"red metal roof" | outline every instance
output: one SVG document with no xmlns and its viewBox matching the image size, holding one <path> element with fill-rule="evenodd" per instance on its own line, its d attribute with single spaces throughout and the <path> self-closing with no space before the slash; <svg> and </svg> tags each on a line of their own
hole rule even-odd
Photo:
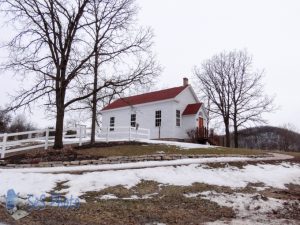
<svg viewBox="0 0 300 225">
<path fill-rule="evenodd" d="M 118 99 L 105 107 L 101 110 L 107 110 L 119 108 L 129 106 L 146 103 L 164 100 L 175 98 L 178 94 L 182 92 L 187 86 L 178 86 L 180 87 L 176 87 L 147 93 L 139 95 L 132 96 Z"/>
<path fill-rule="evenodd" d="M 192 115 L 197 113 L 202 105 L 202 103 L 193 103 L 195 104 L 191 104 L 187 105 L 187 106 L 184 111 L 182 115 Z"/>
</svg>

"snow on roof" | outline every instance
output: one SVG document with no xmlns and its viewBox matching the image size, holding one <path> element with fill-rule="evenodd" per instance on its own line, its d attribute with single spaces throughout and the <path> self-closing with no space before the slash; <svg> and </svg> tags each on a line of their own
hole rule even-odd
<svg viewBox="0 0 300 225">
<path fill-rule="evenodd" d="M 199 110 L 202 105 L 202 103 L 193 103 L 195 104 L 191 104 L 187 105 L 187 106 L 184 111 L 182 115 L 189 115 L 196 114 Z"/>
<path fill-rule="evenodd" d="M 160 101 L 174 98 L 184 90 L 184 89 L 189 86 L 178 86 L 180 87 L 176 87 L 147 93 L 128 97 L 118 99 L 110 104 L 103 108 L 102 111 L 107 110 L 119 108 L 129 106 L 146 103 Z"/>
</svg>

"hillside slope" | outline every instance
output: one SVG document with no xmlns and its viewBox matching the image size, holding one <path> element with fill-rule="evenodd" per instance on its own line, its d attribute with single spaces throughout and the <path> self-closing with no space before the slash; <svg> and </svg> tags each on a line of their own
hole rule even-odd
<svg viewBox="0 0 300 225">
<path fill-rule="evenodd" d="M 269 126 L 260 126 L 262 127 L 249 128 L 239 131 L 239 147 L 248 148 L 264 149 L 269 150 L 274 150 L 276 149 L 286 151 L 300 151 L 300 134 L 290 130 L 282 128 Z"/>
</svg>

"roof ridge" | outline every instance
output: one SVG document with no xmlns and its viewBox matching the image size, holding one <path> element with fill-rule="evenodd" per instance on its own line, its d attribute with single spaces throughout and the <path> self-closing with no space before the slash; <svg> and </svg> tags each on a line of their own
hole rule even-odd
<svg viewBox="0 0 300 225">
<path fill-rule="evenodd" d="M 102 109 L 102 110 L 106 110 L 124 107 L 127 106 L 142 104 L 147 103 L 160 101 L 174 98 L 189 86 L 176 86 L 178 87 L 174 87 L 145 93 L 126 97 L 121 97 L 117 99 Z"/>
<path fill-rule="evenodd" d="M 170 90 L 171 89 L 179 88 L 183 87 L 181 88 L 185 89 L 185 86 L 177 86 L 175 87 L 169 88 L 153 91 L 152 91 L 140 94 L 133 95 L 124 97 L 120 97 L 119 99 L 122 99 L 134 97 L 143 95 L 150 94 L 158 92 Z M 117 98 L 116 100 L 118 100 Z"/>
</svg>

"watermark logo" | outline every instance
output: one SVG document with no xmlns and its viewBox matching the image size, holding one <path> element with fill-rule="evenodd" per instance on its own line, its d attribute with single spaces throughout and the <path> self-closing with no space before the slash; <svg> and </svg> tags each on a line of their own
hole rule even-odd
<svg viewBox="0 0 300 225">
<path fill-rule="evenodd" d="M 56 207 L 67 209 L 78 209 L 80 206 L 80 202 L 79 198 L 76 198 L 71 195 L 70 197 L 66 197 L 59 194 L 53 194 L 49 197 L 45 197 L 47 196 L 44 194 L 40 196 L 28 195 L 28 204 L 29 210 L 38 210 L 45 209 L 47 206 Z"/>
<path fill-rule="evenodd" d="M 8 212 L 13 213 L 15 210 L 16 212 L 16 203 L 18 195 L 15 193 L 14 189 L 10 189 L 7 191 L 6 200 L 6 208 Z"/>
<path fill-rule="evenodd" d="M 24 203 L 28 210 L 32 211 L 33 210 L 40 210 L 44 209 L 48 206 L 53 207 L 57 207 L 67 209 L 78 209 L 80 206 L 80 202 L 79 198 L 74 197 L 71 195 L 70 197 L 66 197 L 62 195 L 58 194 L 51 194 L 53 195 L 47 197 L 45 194 L 39 195 L 41 196 L 36 196 L 32 194 L 28 194 L 26 199 Z M 8 212 L 12 214 L 16 211 L 17 211 L 18 201 L 17 203 L 18 197 L 18 193 L 17 195 L 14 189 L 10 189 L 7 191 L 6 200 L 6 208 Z"/>
</svg>

